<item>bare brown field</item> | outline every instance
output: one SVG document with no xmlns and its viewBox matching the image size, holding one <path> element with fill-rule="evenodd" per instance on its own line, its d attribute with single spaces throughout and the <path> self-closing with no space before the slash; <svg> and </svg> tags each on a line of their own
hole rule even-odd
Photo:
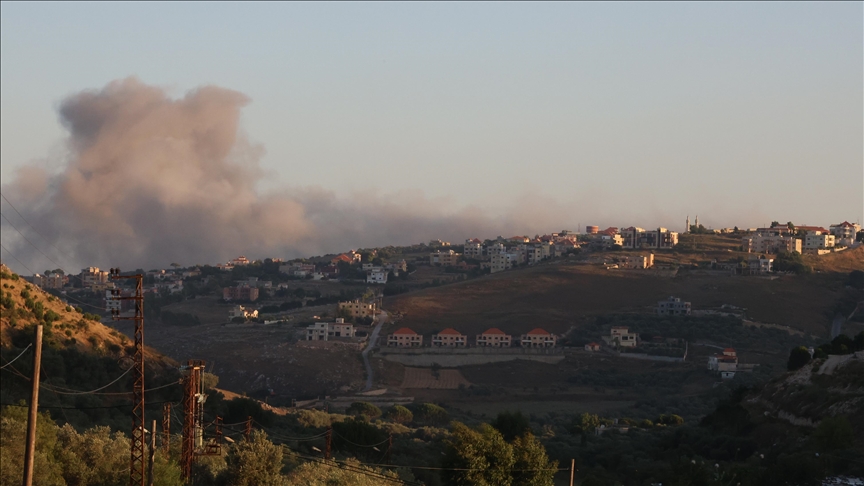
<svg viewBox="0 0 864 486">
<path fill-rule="evenodd" d="M 818 335 L 827 334 L 835 306 L 841 296 L 845 274 L 828 273 L 797 276 L 769 277 L 739 277 L 683 272 L 675 277 L 664 277 L 653 271 L 615 272 L 596 265 L 555 262 L 538 266 L 513 270 L 453 284 L 386 298 L 384 304 L 388 310 L 399 312 L 405 317 L 387 327 L 386 331 L 405 326 L 427 335 L 451 326 L 471 337 L 493 326 L 517 336 L 535 327 L 542 327 L 551 332 L 562 333 L 591 315 L 626 312 L 651 312 L 657 302 L 671 295 L 692 302 L 695 309 L 716 307 L 725 304 L 746 308 L 748 317 L 761 322 L 782 325 Z"/>
<path fill-rule="evenodd" d="M 147 325 L 146 341 L 175 360 L 202 359 L 207 362 L 207 371 L 219 375 L 219 387 L 252 395 L 270 387 L 282 402 L 292 398 L 338 393 L 345 389 L 361 390 L 364 379 L 364 370 L 359 352 L 341 346 L 322 349 L 303 348 L 292 344 L 296 329 L 290 325 L 284 327 L 256 325 L 235 326 L 218 324 L 208 324 L 192 327 L 169 326 L 157 323 Z M 131 326 L 119 323 L 118 328 L 125 333 L 131 332 Z"/>
<path fill-rule="evenodd" d="M 854 270 L 860 270 L 864 269 L 864 245 L 857 248 L 819 256 L 813 255 L 804 255 L 804 259 L 806 263 L 812 266 L 815 270 L 823 272 L 850 272 Z"/>
<path fill-rule="evenodd" d="M 444 389 L 453 390 L 458 389 L 460 385 L 468 387 L 472 384 L 466 379 L 458 369 L 444 369 L 438 370 L 438 377 L 430 368 L 420 368 L 406 367 L 404 370 L 404 377 L 401 387 L 405 389 Z"/>
</svg>

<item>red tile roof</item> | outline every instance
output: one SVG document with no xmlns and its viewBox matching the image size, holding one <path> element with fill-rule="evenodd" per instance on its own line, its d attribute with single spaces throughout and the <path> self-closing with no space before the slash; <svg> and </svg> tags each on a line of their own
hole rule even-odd
<svg viewBox="0 0 864 486">
<path fill-rule="evenodd" d="M 482 243 L 482 241 L 476 238 L 472 238 L 474 239 L 469 240 L 470 242 L 475 243 Z"/>
<path fill-rule="evenodd" d="M 550 333 L 546 331 L 541 328 L 535 328 L 527 333 L 526 335 L 550 335 Z"/>
<path fill-rule="evenodd" d="M 491 328 L 482 333 L 484 334 L 482 335 L 505 335 L 505 333 L 499 329 L 497 328 Z"/>
<path fill-rule="evenodd" d="M 461 333 L 452 328 L 447 328 L 437 333 L 440 335 L 462 335 Z"/>
<path fill-rule="evenodd" d="M 339 261 L 348 262 L 353 262 L 353 258 L 350 257 L 344 254 L 342 254 L 330 260 L 332 261 L 331 262 Z"/>
<path fill-rule="evenodd" d="M 588 344 L 588 346 L 595 347 L 599 346 L 601 345 L 595 342 L 592 342 Z"/>
<path fill-rule="evenodd" d="M 393 335 L 417 335 L 417 333 L 409 328 L 405 327 L 393 332 Z"/>
<path fill-rule="evenodd" d="M 853 227 L 855 226 L 847 221 L 844 221 L 843 223 L 832 225 L 830 226 L 837 227 Z"/>
<path fill-rule="evenodd" d="M 829 231 L 825 229 L 826 228 L 815 226 L 795 226 L 796 231 L 797 230 L 810 231 L 818 231 L 826 233 Z"/>
</svg>

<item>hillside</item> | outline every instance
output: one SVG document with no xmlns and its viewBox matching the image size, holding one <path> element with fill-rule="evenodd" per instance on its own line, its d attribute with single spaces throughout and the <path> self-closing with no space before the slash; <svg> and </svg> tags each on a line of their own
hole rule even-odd
<svg viewBox="0 0 864 486">
<path fill-rule="evenodd" d="M 100 323 L 101 316 L 89 313 L 84 309 L 68 306 L 55 297 L 44 292 L 38 287 L 27 282 L 4 265 L 0 265 L 3 298 L 2 313 L 0 313 L 0 348 L 8 348 L 14 345 L 22 345 L 14 338 L 22 331 L 38 323 L 43 323 L 43 345 L 57 349 L 70 349 L 101 356 L 120 356 L 130 351 L 125 349 L 133 344 L 128 337 Z M 149 347 L 145 347 L 145 358 L 149 366 L 162 367 L 176 367 L 177 363 Z"/>
<path fill-rule="evenodd" d="M 497 327 L 508 333 L 518 335 L 534 327 L 542 327 L 552 332 L 562 333 L 586 318 L 600 314 L 629 312 L 650 313 L 658 301 L 674 295 L 692 303 L 694 309 L 712 308 L 727 304 L 745 308 L 749 319 L 789 327 L 820 336 L 827 336 L 835 308 L 847 292 L 844 282 L 849 274 L 828 272 L 797 276 L 763 277 L 734 277 L 725 272 L 700 271 L 606 270 L 601 264 L 558 262 L 517 269 L 459 283 L 386 298 L 383 306 L 404 316 L 396 325 L 410 327 L 418 332 L 428 334 L 451 326 L 471 336 L 491 327 Z"/>
</svg>

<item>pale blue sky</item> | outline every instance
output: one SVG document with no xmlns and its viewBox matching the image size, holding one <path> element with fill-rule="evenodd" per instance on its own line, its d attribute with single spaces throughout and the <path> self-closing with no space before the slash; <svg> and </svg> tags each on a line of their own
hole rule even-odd
<svg viewBox="0 0 864 486">
<path fill-rule="evenodd" d="M 551 200 L 573 217 L 565 223 L 682 227 L 686 213 L 711 226 L 750 226 L 774 220 L 823 225 L 862 218 L 864 175 L 862 156 L 862 72 L 864 10 L 861 2 L 815 3 L 284 3 L 56 3 L 3 3 L 0 20 L 0 95 L 2 99 L 2 179 L 7 182 L 18 166 L 33 163 L 58 166 L 65 132 L 57 121 L 56 106 L 65 96 L 134 74 L 146 83 L 169 87 L 177 96 L 206 83 L 245 92 L 253 102 L 243 111 L 243 129 L 267 150 L 261 164 L 272 173 L 262 191 L 316 185 L 341 193 L 362 192 L 386 196 L 399 190 L 419 191 L 457 207 L 473 204 L 493 209 L 518 199 L 545 201 L 530 210 L 539 211 Z"/>
</svg>

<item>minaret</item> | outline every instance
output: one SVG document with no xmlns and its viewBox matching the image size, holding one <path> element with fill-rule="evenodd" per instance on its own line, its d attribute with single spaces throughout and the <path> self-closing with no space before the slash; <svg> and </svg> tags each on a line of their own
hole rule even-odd
<svg viewBox="0 0 864 486">
<path fill-rule="evenodd" d="M 694 225 L 698 228 L 699 226 L 698 213 L 695 218 L 695 222 Z"/>
<path fill-rule="evenodd" d="M 690 231 L 690 222 L 689 215 L 688 213 L 686 220 L 686 224 L 684 233 L 689 233 Z"/>
</svg>

